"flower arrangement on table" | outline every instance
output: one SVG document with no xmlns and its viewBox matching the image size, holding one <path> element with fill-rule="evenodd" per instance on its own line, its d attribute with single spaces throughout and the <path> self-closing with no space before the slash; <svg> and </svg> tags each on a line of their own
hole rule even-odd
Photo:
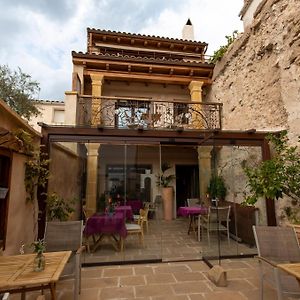
<svg viewBox="0 0 300 300">
<path fill-rule="evenodd" d="M 36 253 L 36 257 L 34 258 L 33 267 L 34 271 L 39 272 L 45 269 L 45 257 L 43 254 L 46 248 L 46 244 L 44 240 L 45 239 L 38 239 L 30 244 L 30 245 L 23 244 L 20 249 L 20 254 L 24 254 L 25 252 L 25 247 L 32 248 L 34 253 Z"/>
<path fill-rule="evenodd" d="M 108 200 L 108 204 L 105 210 L 106 215 L 107 214 L 111 214 L 110 215 L 114 213 L 115 209 L 115 204 L 114 204 L 112 199 L 111 196 Z"/>
</svg>

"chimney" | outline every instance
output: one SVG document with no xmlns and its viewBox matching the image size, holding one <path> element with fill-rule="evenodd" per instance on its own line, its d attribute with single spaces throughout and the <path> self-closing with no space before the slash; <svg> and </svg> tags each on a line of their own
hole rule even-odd
<svg viewBox="0 0 300 300">
<path fill-rule="evenodd" d="M 190 20 L 191 19 L 188 19 L 182 30 L 182 38 L 185 40 L 194 40 L 194 31 L 193 26 Z"/>
</svg>

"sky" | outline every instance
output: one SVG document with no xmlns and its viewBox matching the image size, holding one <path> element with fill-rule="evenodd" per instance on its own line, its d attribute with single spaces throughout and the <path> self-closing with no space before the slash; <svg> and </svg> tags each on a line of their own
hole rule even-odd
<svg viewBox="0 0 300 300">
<path fill-rule="evenodd" d="M 243 0 L 106 0 L 0 0 L 0 65 L 8 65 L 10 69 L 15 70 L 20 67 L 22 71 L 30 75 L 32 79 L 40 83 L 41 90 L 37 98 L 52 100 L 64 100 L 64 92 L 71 90 L 72 66 L 71 50 L 86 52 L 87 40 L 87 27 L 98 29 L 159 36 L 162 37 L 181 38 L 182 28 L 189 17 L 194 26 L 195 41 L 205 42 L 209 44 L 207 54 L 211 54 L 222 45 L 226 44 L 226 35 L 231 35 L 234 30 L 243 31 L 242 22 L 238 16 L 243 4 Z"/>
</svg>

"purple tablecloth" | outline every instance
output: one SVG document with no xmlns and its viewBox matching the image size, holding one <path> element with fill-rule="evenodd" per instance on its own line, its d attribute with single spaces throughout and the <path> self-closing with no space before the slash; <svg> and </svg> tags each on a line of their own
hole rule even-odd
<svg viewBox="0 0 300 300">
<path fill-rule="evenodd" d="M 129 220 L 133 220 L 133 214 L 132 207 L 128 205 L 126 206 L 119 206 L 115 208 L 115 212 L 117 213 L 118 212 L 122 212 L 125 216 L 126 214 L 126 219 Z"/>
<path fill-rule="evenodd" d="M 133 213 L 138 214 L 140 209 L 143 208 L 143 204 L 141 200 L 127 200 L 125 205 L 125 201 L 121 202 L 122 205 L 131 206 Z"/>
<path fill-rule="evenodd" d="M 197 215 L 201 214 L 202 215 L 207 214 L 207 210 L 208 211 L 206 207 L 197 206 L 193 206 L 191 207 L 179 207 L 178 212 L 177 210 L 177 215 L 180 216 L 184 216 L 184 217 L 192 215 Z"/>
<path fill-rule="evenodd" d="M 122 237 L 126 237 L 127 236 L 127 232 L 125 224 L 124 216 L 124 212 L 117 212 L 111 216 L 109 215 L 93 215 L 92 217 L 88 218 L 86 225 L 85 224 L 84 234 L 88 236 L 90 235 L 97 234 L 118 234 Z"/>
</svg>

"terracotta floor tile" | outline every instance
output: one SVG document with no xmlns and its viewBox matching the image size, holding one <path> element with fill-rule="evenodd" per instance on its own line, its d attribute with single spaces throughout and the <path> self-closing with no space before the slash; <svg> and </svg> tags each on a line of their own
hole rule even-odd
<svg viewBox="0 0 300 300">
<path fill-rule="evenodd" d="M 133 287 L 116 287 L 112 288 L 105 288 L 101 289 L 100 294 L 100 298 L 101 300 L 112 299 L 119 299 L 130 298 L 134 298 L 134 291 Z"/>
<path fill-rule="evenodd" d="M 136 296 L 139 297 L 147 297 L 168 296 L 168 297 L 173 294 L 173 292 L 170 286 L 165 284 L 161 284 L 157 285 L 141 286 L 139 286 L 135 287 Z"/>
<path fill-rule="evenodd" d="M 120 277 L 120 286 L 132 286 L 145 285 L 145 280 L 144 276 L 140 275 L 138 276 L 128 276 Z"/>
<path fill-rule="evenodd" d="M 161 273 L 157 274 L 147 275 L 145 276 L 146 280 L 146 284 L 150 285 L 153 284 L 157 284 L 166 283 L 164 284 L 170 283 L 174 283 L 176 282 L 174 277 L 173 274 L 165 273 Z"/>
</svg>

